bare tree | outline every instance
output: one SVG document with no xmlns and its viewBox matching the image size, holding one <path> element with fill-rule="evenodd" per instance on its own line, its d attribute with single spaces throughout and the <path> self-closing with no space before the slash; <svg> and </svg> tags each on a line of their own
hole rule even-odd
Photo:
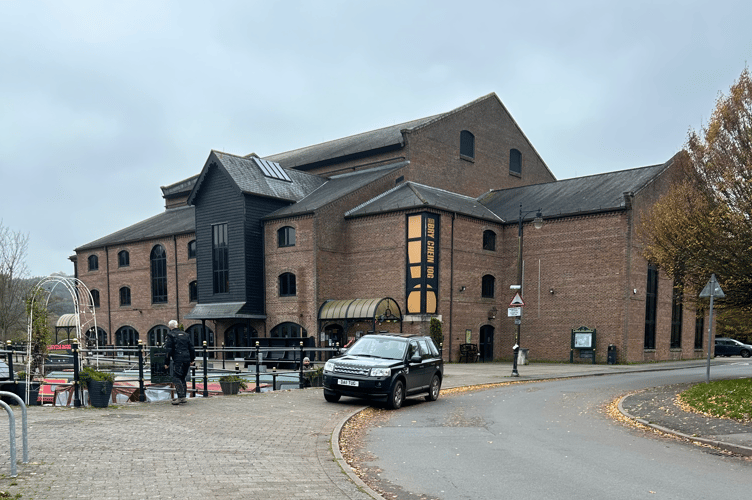
<svg viewBox="0 0 752 500">
<path fill-rule="evenodd" d="M 28 269 L 26 265 L 26 259 L 29 235 L 19 232 L 15 232 L 4 226 L 0 219 L 0 334 L 4 341 L 24 333 L 26 329 L 25 319 L 26 315 L 24 302 L 29 289 Z"/>
</svg>

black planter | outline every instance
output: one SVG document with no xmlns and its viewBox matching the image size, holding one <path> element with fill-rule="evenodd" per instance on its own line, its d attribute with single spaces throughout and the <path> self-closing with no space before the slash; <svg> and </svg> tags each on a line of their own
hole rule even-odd
<svg viewBox="0 0 752 500">
<path fill-rule="evenodd" d="M 27 406 L 38 405 L 42 404 L 38 400 L 38 395 L 40 388 L 40 382 L 31 382 L 29 393 L 29 401 Z M 19 396 L 26 404 L 26 381 L 21 382 L 17 381 L 14 386 L 14 390 L 8 392 L 13 392 Z M 17 404 L 17 401 L 14 399 L 8 398 L 11 404 Z"/>
<path fill-rule="evenodd" d="M 234 382 L 220 381 L 220 384 L 223 394 L 228 395 L 233 395 L 238 394 L 240 387 L 240 382 Z"/>
<path fill-rule="evenodd" d="M 88 384 L 88 393 L 91 406 L 99 408 L 104 408 L 108 406 L 111 398 L 113 382 L 109 381 L 90 381 Z"/>
</svg>

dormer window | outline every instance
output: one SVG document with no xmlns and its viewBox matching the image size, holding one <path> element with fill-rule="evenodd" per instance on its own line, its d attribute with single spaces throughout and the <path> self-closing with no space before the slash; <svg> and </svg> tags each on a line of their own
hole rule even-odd
<svg viewBox="0 0 752 500">
<path fill-rule="evenodd" d="M 462 130 L 460 136 L 460 157 L 464 159 L 470 160 L 474 160 L 474 145 L 475 139 L 473 134 L 466 130 Z"/>
</svg>

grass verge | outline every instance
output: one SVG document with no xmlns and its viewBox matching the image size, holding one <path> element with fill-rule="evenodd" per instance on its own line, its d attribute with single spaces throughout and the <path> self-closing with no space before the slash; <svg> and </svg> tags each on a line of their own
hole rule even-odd
<svg viewBox="0 0 752 500">
<path fill-rule="evenodd" d="M 681 403 L 700 413 L 715 417 L 727 418 L 747 423 L 752 422 L 752 378 L 716 381 L 696 385 L 681 393 L 679 397 Z"/>
</svg>

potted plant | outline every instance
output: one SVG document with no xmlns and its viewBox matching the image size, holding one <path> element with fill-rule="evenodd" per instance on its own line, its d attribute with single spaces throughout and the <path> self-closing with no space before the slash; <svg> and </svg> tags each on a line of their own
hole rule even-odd
<svg viewBox="0 0 752 500">
<path fill-rule="evenodd" d="M 305 387 L 323 387 L 323 365 L 322 365 L 303 372 L 304 380 Z"/>
<path fill-rule="evenodd" d="M 88 390 L 90 403 L 94 407 L 102 408 L 107 407 L 111 399 L 112 388 L 114 383 L 115 378 L 112 373 L 99 371 L 91 367 L 84 367 L 79 373 L 79 378 L 81 385 L 87 387 Z"/>
<path fill-rule="evenodd" d="M 246 380 L 238 375 L 232 374 L 234 375 L 225 375 L 220 377 L 219 381 L 222 391 L 224 395 L 233 395 L 238 393 L 240 389 L 246 389 L 247 387 Z"/>
</svg>

